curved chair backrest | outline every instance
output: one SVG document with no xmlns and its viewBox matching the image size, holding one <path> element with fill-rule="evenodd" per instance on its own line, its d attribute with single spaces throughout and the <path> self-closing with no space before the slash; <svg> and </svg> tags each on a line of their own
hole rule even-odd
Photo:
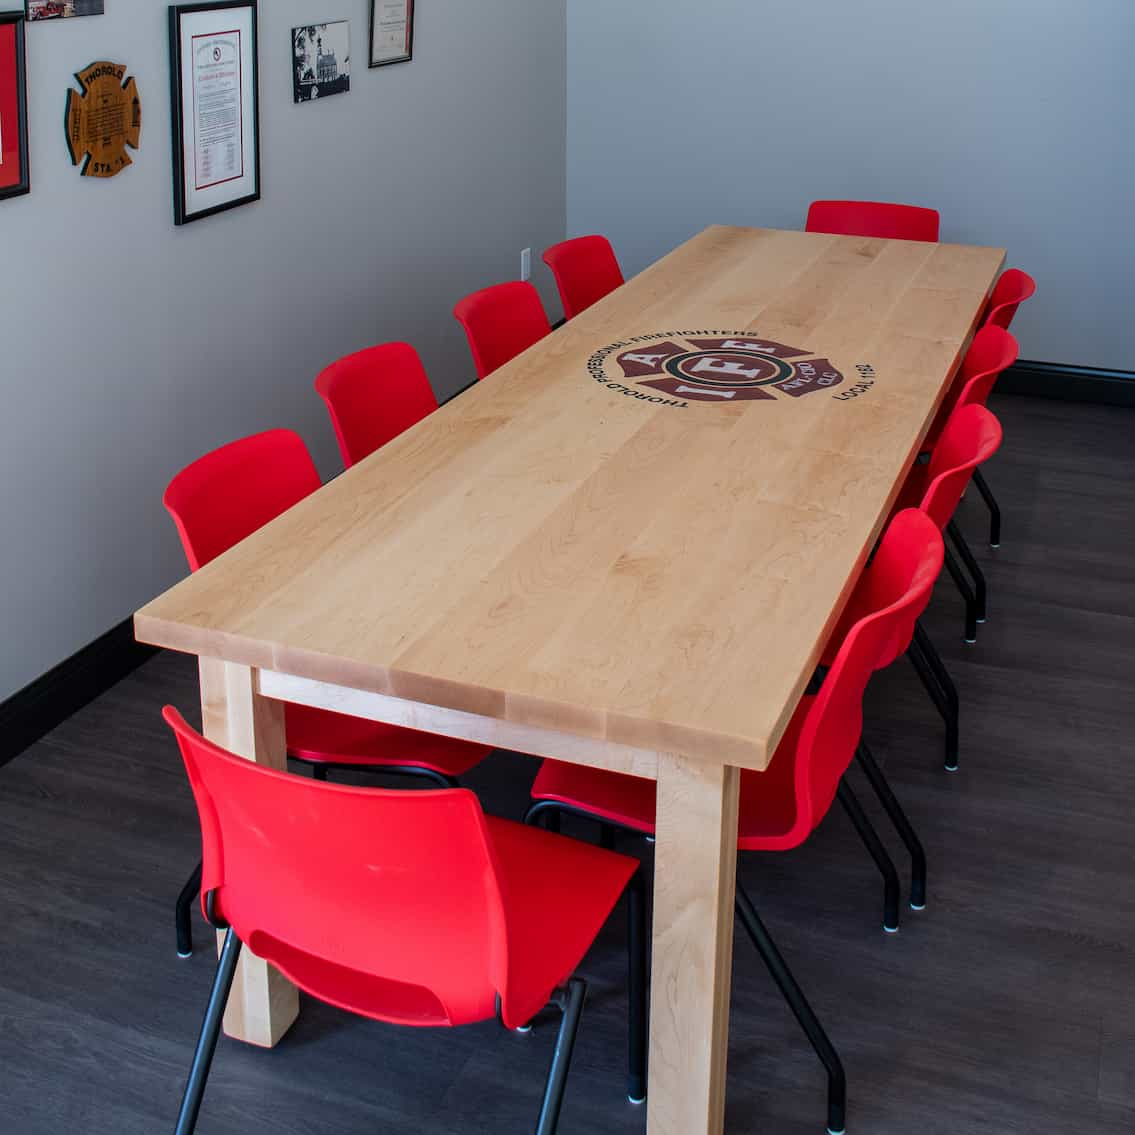
<svg viewBox="0 0 1135 1135">
<path fill-rule="evenodd" d="M 862 698 L 869 679 L 899 638 L 913 634 L 914 624 L 926 606 L 943 561 L 943 543 L 932 525 L 909 514 L 919 510 L 906 510 L 895 517 L 872 566 L 877 568 L 877 600 L 885 604 L 857 621 L 847 633 L 801 727 L 795 757 L 796 825 L 803 835 L 814 829 L 826 814 L 859 743 L 862 731 Z"/>
<path fill-rule="evenodd" d="M 920 506 L 941 530 L 951 520 L 974 469 L 992 456 L 1000 446 L 1003 434 L 999 420 L 982 404 L 960 404 L 951 415 L 931 454 L 928 471 L 929 483 Z"/>
<path fill-rule="evenodd" d="M 613 291 L 624 283 L 624 278 L 616 256 L 610 242 L 602 235 L 588 235 L 564 241 L 547 249 L 542 258 L 552 272 L 557 284 L 566 319 L 571 319 Z"/>
<path fill-rule="evenodd" d="M 550 333 L 551 328 L 538 293 L 530 283 L 514 281 L 477 291 L 461 300 L 454 308 L 454 315 L 465 329 L 479 379 L 483 379 Z"/>
<path fill-rule="evenodd" d="M 1003 272 L 993 290 L 983 321 L 984 326 L 993 325 L 1006 329 L 1010 326 L 1020 304 L 1033 296 L 1037 287 L 1035 279 L 1021 269 L 1011 268 Z"/>
<path fill-rule="evenodd" d="M 202 893 L 215 918 L 225 920 L 252 951 L 278 967 L 296 984 L 321 999 L 375 1019 L 410 1025 L 458 1025 L 493 1017 L 497 992 L 507 996 L 508 929 L 485 819 L 476 796 L 467 789 L 404 791 L 326 784 L 259 766 L 223 750 L 192 729 L 175 709 L 167 706 L 162 714 L 176 735 L 201 819 L 203 860 Z"/>
<path fill-rule="evenodd" d="M 823 200 L 813 202 L 808 211 L 806 231 L 844 235 L 935 242 L 939 239 L 940 216 L 937 210 L 910 205 L 867 201 Z"/>
<path fill-rule="evenodd" d="M 944 558 L 944 545 L 940 531 L 931 518 L 919 508 L 907 508 L 893 517 L 870 563 L 864 570 L 856 586 L 856 610 L 872 612 L 891 607 L 906 595 L 910 601 L 891 619 L 892 633 L 874 667 L 880 669 L 892 664 L 910 646 L 916 623 L 929 602 L 934 584 L 940 574 Z"/>
<path fill-rule="evenodd" d="M 315 380 L 315 389 L 327 406 L 345 466 L 352 466 L 437 409 L 438 404 L 417 351 L 407 343 L 393 342 L 358 351 L 329 365 Z"/>
<path fill-rule="evenodd" d="M 318 489 L 321 481 L 302 438 L 292 430 L 276 429 L 235 441 L 204 455 L 177 474 L 168 485 L 162 501 L 174 519 L 191 570 L 195 571 Z"/>
<path fill-rule="evenodd" d="M 1001 374 L 1019 358 L 1019 346 L 1017 340 L 1010 332 L 995 324 L 986 324 L 976 334 L 965 357 L 953 386 L 954 391 L 960 389 L 956 405 L 973 403 L 984 405 Z"/>
</svg>

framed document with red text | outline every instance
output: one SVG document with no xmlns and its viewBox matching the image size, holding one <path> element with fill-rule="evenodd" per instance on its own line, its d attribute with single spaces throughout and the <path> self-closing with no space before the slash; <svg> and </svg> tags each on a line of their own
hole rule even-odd
<svg viewBox="0 0 1135 1135">
<path fill-rule="evenodd" d="M 28 165 L 25 58 L 24 51 L 24 18 L 22 13 L 0 13 L 0 199 L 28 193 L 30 188 Z"/>
<path fill-rule="evenodd" d="M 371 33 L 370 68 L 396 63 L 408 61 L 412 58 L 413 44 L 414 0 L 371 0 Z"/>
<path fill-rule="evenodd" d="M 175 224 L 181 225 L 260 199 L 257 15 L 256 0 L 220 0 L 171 6 L 169 12 L 172 94 L 174 204 Z"/>
</svg>

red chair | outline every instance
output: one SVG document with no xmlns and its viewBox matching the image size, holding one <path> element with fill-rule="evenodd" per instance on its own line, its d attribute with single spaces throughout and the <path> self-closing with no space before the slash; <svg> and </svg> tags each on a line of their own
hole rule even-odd
<svg viewBox="0 0 1135 1135">
<path fill-rule="evenodd" d="M 551 328 L 538 293 L 530 283 L 514 281 L 480 290 L 462 299 L 454 308 L 454 314 L 465 330 L 479 379 L 485 378 L 550 333 Z"/>
<path fill-rule="evenodd" d="M 885 785 L 883 775 L 861 742 L 863 693 L 872 672 L 898 651 L 913 632 L 913 624 L 926 605 L 943 560 L 943 538 L 926 516 L 913 509 L 894 518 L 879 548 L 865 586 L 864 601 L 874 609 L 848 627 L 818 693 L 804 695 L 765 773 L 741 771 L 738 851 L 786 851 L 805 843 L 838 797 L 884 875 L 885 930 L 898 930 L 898 881 L 895 868 L 843 775 L 858 751 L 873 783 Z M 643 835 L 654 834 L 656 789 L 652 780 L 547 760 L 542 765 L 532 790 L 534 802 L 525 820 L 532 823 L 567 812 Z M 844 1128 L 846 1085 L 840 1059 L 738 880 L 736 906 L 738 916 L 828 1072 L 828 1131 L 839 1133 Z M 925 860 L 923 856 L 912 883 L 912 900 L 925 900 Z M 902 813 L 889 788 L 885 788 L 890 810 Z"/>
<path fill-rule="evenodd" d="M 812 203 L 809 209 L 806 224 L 806 231 L 811 232 L 865 237 L 938 242 L 940 218 L 938 211 L 928 208 L 899 204 L 864 201 L 820 200 Z"/>
<path fill-rule="evenodd" d="M 957 406 L 973 402 L 984 405 L 1001 374 L 1016 362 L 1019 356 L 1019 345 L 1012 334 L 998 325 L 986 322 L 975 335 L 952 385 L 923 443 L 923 453 L 932 451 L 948 419 Z M 1000 509 L 979 468 L 974 470 L 974 483 L 990 511 L 990 545 L 995 548 L 1001 544 L 1001 514 Z"/>
<path fill-rule="evenodd" d="M 322 484 L 302 438 L 290 430 L 277 429 L 232 442 L 196 460 L 173 478 L 162 498 L 175 523 L 191 570 L 197 570 L 319 488 Z M 492 748 L 289 703 L 286 709 L 288 757 L 309 764 L 316 779 L 326 779 L 329 769 L 339 768 L 415 776 L 443 786 L 455 786 L 458 778 L 486 757 Z M 187 958 L 192 952 L 190 908 L 200 886 L 200 863 L 184 886 L 176 904 L 178 955 Z"/>
<path fill-rule="evenodd" d="M 172 707 L 163 716 L 176 735 L 198 808 L 202 830 L 204 911 L 211 925 L 227 932 L 178 1118 L 175 1135 L 193 1133 L 241 947 L 245 944 L 311 996 L 369 1018 L 413 1027 L 456 1026 L 497 1018 L 508 1029 L 524 1025 L 551 1002 L 563 1013 L 536 1131 L 541 1135 L 555 1132 L 585 992 L 585 982 L 572 976 L 625 889 L 632 907 L 630 922 L 631 1017 L 639 1029 L 635 1087 L 640 1091 L 645 1068 L 645 929 L 638 860 L 486 815 L 473 792 L 461 789 L 408 793 L 319 783 L 261 767 L 226 752 L 196 733 Z"/>
<path fill-rule="evenodd" d="M 1021 269 L 1011 268 L 1003 272 L 994 288 L 982 320 L 983 326 L 993 325 L 1007 330 L 1012 322 L 1021 303 L 1029 299 L 1035 294 L 1037 287 L 1035 279 Z"/>
<path fill-rule="evenodd" d="M 438 403 L 418 354 L 410 344 L 393 342 L 362 350 L 336 361 L 322 371 L 315 381 L 315 389 L 327 406 L 345 467 L 351 467 L 437 409 Z"/>
<path fill-rule="evenodd" d="M 965 643 L 972 645 L 976 640 L 976 624 L 985 621 L 987 588 L 984 575 L 953 517 L 974 469 L 993 455 L 1001 444 L 1003 433 L 999 421 L 985 406 L 974 403 L 958 406 L 948 421 L 927 463 L 914 466 L 900 494 L 896 508 L 919 507 L 949 536 L 973 578 L 972 587 L 950 549 L 946 549 L 945 564 L 966 604 L 966 622 Z"/>
<path fill-rule="evenodd" d="M 555 277 L 566 319 L 571 319 L 622 285 L 624 278 L 613 248 L 607 239 L 600 235 L 590 235 L 567 240 L 551 247 L 544 252 L 543 259 Z"/>
<path fill-rule="evenodd" d="M 1027 273 L 1019 269 L 1008 269 L 1000 277 L 993 291 L 982 320 L 983 329 L 997 327 L 1007 330 L 1015 316 L 1020 304 L 1033 296 L 1037 286 L 1035 280 Z M 980 468 L 974 471 L 973 482 L 990 513 L 990 545 L 996 549 L 1001 543 L 1001 511 L 998 503 Z"/>
</svg>

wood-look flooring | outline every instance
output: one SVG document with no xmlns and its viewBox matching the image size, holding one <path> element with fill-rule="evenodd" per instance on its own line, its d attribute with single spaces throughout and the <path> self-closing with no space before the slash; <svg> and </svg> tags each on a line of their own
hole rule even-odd
<svg viewBox="0 0 1135 1135">
<path fill-rule="evenodd" d="M 849 1131 L 857 1135 L 1118 1135 L 1135 1131 L 1135 547 L 1135 418 L 1130 411 L 1014 397 L 993 404 L 1006 426 L 1006 446 L 986 472 L 1006 512 L 1004 547 L 992 553 L 984 543 L 985 513 L 972 493 L 958 517 L 989 574 L 991 613 L 974 648 L 961 644 L 961 604 L 948 579 L 940 583 L 926 622 L 960 684 L 964 706 L 962 769 L 953 777 L 942 771 L 940 722 L 905 662 L 878 676 L 868 694 L 867 735 L 928 848 L 930 907 L 905 914 L 899 935 L 881 933 L 878 877 L 839 809 L 804 848 L 790 854 L 743 857 L 740 874 L 845 1059 L 849 1080 Z M 191 659 L 162 654 L 0 770 L 0 1130 L 11 1135 L 144 1135 L 171 1130 L 213 968 L 201 921 L 195 958 L 178 962 L 173 947 L 171 903 L 197 853 L 196 817 L 174 746 L 157 713 L 163 702 L 194 710 L 197 672 Z M 533 1125 L 553 1035 L 550 1024 L 521 1037 L 488 1025 L 452 1031 L 396 1030 L 306 1000 L 301 1019 L 277 1050 L 266 1052 L 221 1042 L 199 1126 L 200 1135 L 361 1135 L 525 1132 Z M 735 951 L 727 1131 L 820 1135 L 824 1114 L 821 1068 L 746 939 L 739 935 Z M 591 985 L 561 1125 L 562 1134 L 643 1132 L 646 1114 L 624 1100 L 624 943 L 618 912 L 582 968 Z M 493 812 L 520 817 L 536 762 L 499 753 L 468 778 Z M 873 809 L 899 864 L 902 849 Z"/>
</svg>

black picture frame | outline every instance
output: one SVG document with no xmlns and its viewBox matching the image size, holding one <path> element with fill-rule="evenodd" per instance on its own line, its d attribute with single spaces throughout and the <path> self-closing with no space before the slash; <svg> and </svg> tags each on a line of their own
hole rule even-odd
<svg viewBox="0 0 1135 1135">
<path fill-rule="evenodd" d="M 0 25 L 14 25 L 14 78 L 16 105 L 17 152 L 19 165 L 19 181 L 0 188 L 0 200 L 28 194 L 30 190 L 29 151 L 28 142 L 25 34 L 26 21 L 23 11 L 0 13 Z"/>
<path fill-rule="evenodd" d="M 370 0 L 370 14 L 368 51 L 369 67 L 374 68 L 410 62 L 413 58 L 414 29 L 416 0 L 405 0 L 407 11 L 407 40 L 408 48 L 406 53 L 394 58 L 375 60 L 375 37 L 377 9 L 382 0 Z"/>
<path fill-rule="evenodd" d="M 179 227 L 261 199 L 261 190 L 259 66 L 258 0 L 206 0 L 206 2 L 170 5 L 168 10 L 171 96 L 174 222 Z M 186 171 L 185 91 L 183 80 L 184 57 L 182 24 L 186 16 L 208 13 L 222 14 L 233 10 L 247 10 L 250 15 L 251 41 L 251 109 L 249 114 L 252 155 L 251 168 L 252 189 L 215 204 L 194 209 L 187 192 Z M 241 143 L 243 148 L 244 101 L 242 88 L 240 113 L 242 126 Z M 244 177 L 244 168 L 242 164 L 241 181 Z"/>
</svg>

